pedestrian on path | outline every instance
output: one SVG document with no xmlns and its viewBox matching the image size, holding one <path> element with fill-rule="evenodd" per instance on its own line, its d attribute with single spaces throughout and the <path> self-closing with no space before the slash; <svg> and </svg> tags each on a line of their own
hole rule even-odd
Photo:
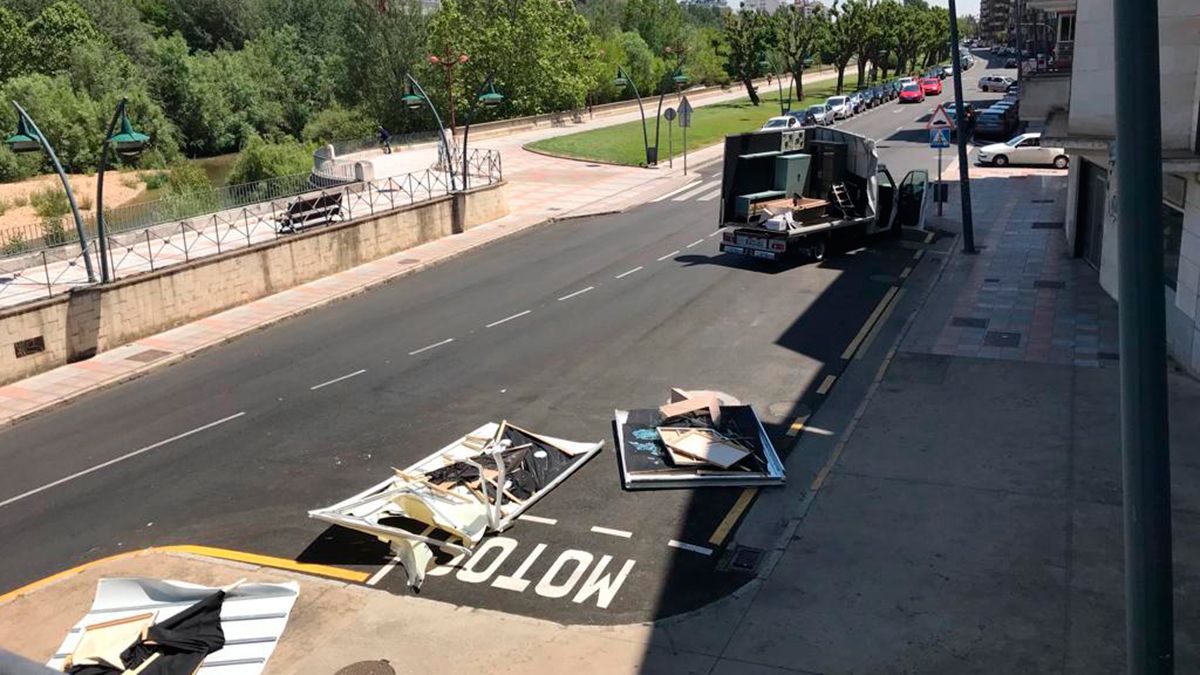
<svg viewBox="0 0 1200 675">
<path fill-rule="evenodd" d="M 384 149 L 384 154 L 391 154 L 392 151 L 390 143 L 390 132 L 385 128 L 379 125 L 378 130 L 378 136 L 380 143 Z"/>
</svg>

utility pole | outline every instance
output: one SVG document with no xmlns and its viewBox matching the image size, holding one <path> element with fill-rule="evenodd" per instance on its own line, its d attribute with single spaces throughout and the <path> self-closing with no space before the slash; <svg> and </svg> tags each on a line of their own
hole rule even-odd
<svg viewBox="0 0 1200 675">
<path fill-rule="evenodd" d="M 1014 0 L 1014 17 L 1015 31 L 1016 51 L 1017 73 L 1016 80 L 1020 83 L 1023 58 L 1022 21 L 1022 5 L 1021 0 Z"/>
<path fill-rule="evenodd" d="M 1113 0 L 1115 33 L 1113 53 L 1116 67 L 1116 168 L 1119 268 L 1119 311 L 1126 599 L 1127 672 L 1139 675 L 1169 674 L 1173 672 L 1173 601 L 1172 542 L 1164 295 L 1163 291 L 1161 101 L 1157 0 Z"/>
<path fill-rule="evenodd" d="M 458 66 L 464 64 L 470 59 L 466 53 L 455 54 L 453 50 L 447 49 L 446 53 L 440 56 L 435 54 L 428 57 L 431 64 L 443 66 L 445 72 L 448 97 L 449 120 L 451 135 L 455 134 L 456 126 L 456 113 L 453 92 L 453 70 Z"/>
<path fill-rule="evenodd" d="M 955 0 L 949 0 L 948 7 L 950 25 L 954 94 L 956 110 L 955 119 L 959 129 L 956 138 L 960 184 L 960 198 L 962 214 L 963 253 L 976 254 L 974 239 L 967 150 L 966 117 L 964 113 L 961 60 Z"/>
</svg>

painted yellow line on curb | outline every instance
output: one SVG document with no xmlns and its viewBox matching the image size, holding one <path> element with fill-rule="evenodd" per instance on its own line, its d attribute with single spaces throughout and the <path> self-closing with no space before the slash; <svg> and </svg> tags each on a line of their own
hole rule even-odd
<svg viewBox="0 0 1200 675">
<path fill-rule="evenodd" d="M 816 392 L 819 395 L 825 395 L 832 387 L 837 378 L 835 375 L 827 375 L 819 387 Z"/>
<path fill-rule="evenodd" d="M 257 565 L 261 566 L 300 572 L 361 583 L 369 577 L 367 573 L 319 564 L 301 563 L 288 559 L 205 546 L 191 545 L 168 545 L 123 552 L 81 564 L 35 581 L 8 592 L 0 596 L 0 605 L 60 580 L 83 572 L 99 565 L 136 555 L 155 552 L 184 553 Z"/>
<path fill-rule="evenodd" d="M 810 416 L 807 414 L 796 418 L 786 433 L 787 436 L 794 437 L 798 435 L 803 429 Z"/>
<path fill-rule="evenodd" d="M 925 239 L 924 243 L 928 244 L 932 242 L 935 236 L 934 232 L 929 232 L 925 238 Z"/>
<path fill-rule="evenodd" d="M 842 360 L 849 360 L 859 348 L 865 338 L 888 304 L 897 292 L 897 287 L 892 286 L 880 301 L 864 323 L 855 337 L 847 346 L 841 356 Z"/>
<path fill-rule="evenodd" d="M 913 271 L 913 267 L 909 266 L 902 271 L 900 275 L 900 279 L 903 280 L 907 279 Z"/>
<path fill-rule="evenodd" d="M 859 360 L 863 359 L 869 348 L 884 326 L 898 305 L 900 300 L 905 293 L 905 289 L 900 289 L 882 315 L 863 343 L 859 353 L 855 355 L 855 360 Z"/>
<path fill-rule="evenodd" d="M 741 493 L 730 510 L 709 539 L 709 543 L 715 546 L 720 546 L 757 493 L 758 488 L 746 488 Z"/>
<path fill-rule="evenodd" d="M 918 261 L 922 258 L 925 253 L 925 249 L 918 249 L 913 256 L 913 261 Z"/>
</svg>

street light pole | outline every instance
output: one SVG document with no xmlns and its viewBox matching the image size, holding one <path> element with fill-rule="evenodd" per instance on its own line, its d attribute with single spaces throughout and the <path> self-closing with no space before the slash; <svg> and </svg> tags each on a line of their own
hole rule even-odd
<svg viewBox="0 0 1200 675">
<path fill-rule="evenodd" d="M 656 152 L 652 155 L 648 137 L 647 123 L 644 110 L 643 103 L 634 81 L 621 66 L 618 66 L 617 75 L 614 82 L 617 86 L 628 86 L 632 89 L 638 104 L 642 122 L 646 162 L 648 166 L 656 163 Z"/>
<path fill-rule="evenodd" d="M 18 113 L 20 123 L 17 134 L 8 139 L 8 144 L 14 147 L 14 151 L 22 152 L 26 149 L 15 147 L 31 136 L 48 155 L 64 187 L 74 219 L 88 281 L 93 284 L 96 280 L 95 274 L 88 247 L 87 238 L 84 228 L 83 221 L 73 191 L 59 160 L 52 146 L 29 115 L 16 101 L 11 102 Z"/>
<path fill-rule="evenodd" d="M 1170 458 L 1166 363 L 1165 303 L 1163 294 L 1161 107 L 1158 0 L 1113 0 L 1115 26 L 1121 26 L 1114 39 L 1116 75 L 1116 171 L 1117 203 L 1122 445 L 1123 464 L 1127 673 L 1142 675 L 1173 673 L 1173 592 Z"/>
<path fill-rule="evenodd" d="M 468 189 L 469 179 L 469 168 L 468 145 L 469 132 L 475 109 L 477 104 L 487 107 L 499 106 L 504 100 L 504 96 L 495 91 L 494 84 L 494 76 L 489 73 L 476 99 L 468 110 L 464 132 L 462 156 L 462 182 L 464 191 Z"/>
<path fill-rule="evenodd" d="M 443 67 L 446 74 L 451 135 L 456 131 L 456 112 L 454 103 L 453 84 L 453 70 L 454 68 L 467 62 L 469 57 L 466 53 L 462 53 L 455 55 L 453 51 L 448 49 L 445 55 L 441 56 L 435 55 L 429 55 L 429 61 L 434 65 L 439 65 Z"/>
<path fill-rule="evenodd" d="M 670 77 L 670 81 L 675 85 L 678 96 L 680 84 L 687 83 L 687 77 L 683 72 L 682 68 L 684 56 L 689 48 L 683 47 L 674 47 L 668 46 L 664 48 L 664 52 L 668 54 L 676 54 L 677 64 Z M 655 142 L 654 147 L 655 160 L 654 164 L 657 165 L 657 153 L 660 142 L 660 129 L 661 123 L 662 107 L 666 92 L 665 81 L 659 86 L 662 90 L 660 94 L 656 116 Z"/>
<path fill-rule="evenodd" d="M 410 86 L 418 92 L 419 96 L 411 93 L 402 97 L 402 101 L 410 108 L 420 107 L 422 101 L 427 104 L 437 123 L 444 157 L 450 183 L 450 191 L 457 191 L 454 173 L 454 158 L 449 146 L 445 128 L 440 117 L 437 112 L 435 107 L 421 86 L 409 72 L 405 76 Z"/>
<path fill-rule="evenodd" d="M 101 153 L 98 175 L 96 204 L 97 212 L 97 228 L 101 266 L 101 283 L 107 283 L 111 280 L 107 241 L 106 215 L 103 207 L 104 183 L 110 147 L 115 145 L 118 155 L 135 156 L 141 152 L 149 138 L 144 134 L 134 131 L 126 114 L 126 98 L 123 97 L 119 102 L 106 132 Z M 113 135 L 119 121 L 121 125 L 121 133 Z"/>
<path fill-rule="evenodd" d="M 954 92 L 956 114 L 955 119 L 960 129 L 956 136 L 960 185 L 960 196 L 962 215 L 963 251 L 967 254 L 976 254 L 974 239 L 973 219 L 969 178 L 969 171 L 967 147 L 967 135 L 965 131 L 966 117 L 964 110 L 963 97 L 961 58 L 957 23 L 956 4 L 955 0 L 948 0 L 948 7 L 950 27 Z"/>
</svg>

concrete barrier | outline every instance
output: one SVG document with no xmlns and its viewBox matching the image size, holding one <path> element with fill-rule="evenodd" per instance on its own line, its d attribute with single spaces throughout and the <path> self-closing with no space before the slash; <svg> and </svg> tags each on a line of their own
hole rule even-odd
<svg viewBox="0 0 1200 675">
<path fill-rule="evenodd" d="M 68 294 L 0 311 L 0 385 L 16 381 L 67 363 L 87 359 L 97 353 L 248 302 L 434 240 L 467 230 L 508 214 L 506 183 L 498 183 L 332 226 L 317 229 L 98 286 L 75 289 Z"/>
</svg>

